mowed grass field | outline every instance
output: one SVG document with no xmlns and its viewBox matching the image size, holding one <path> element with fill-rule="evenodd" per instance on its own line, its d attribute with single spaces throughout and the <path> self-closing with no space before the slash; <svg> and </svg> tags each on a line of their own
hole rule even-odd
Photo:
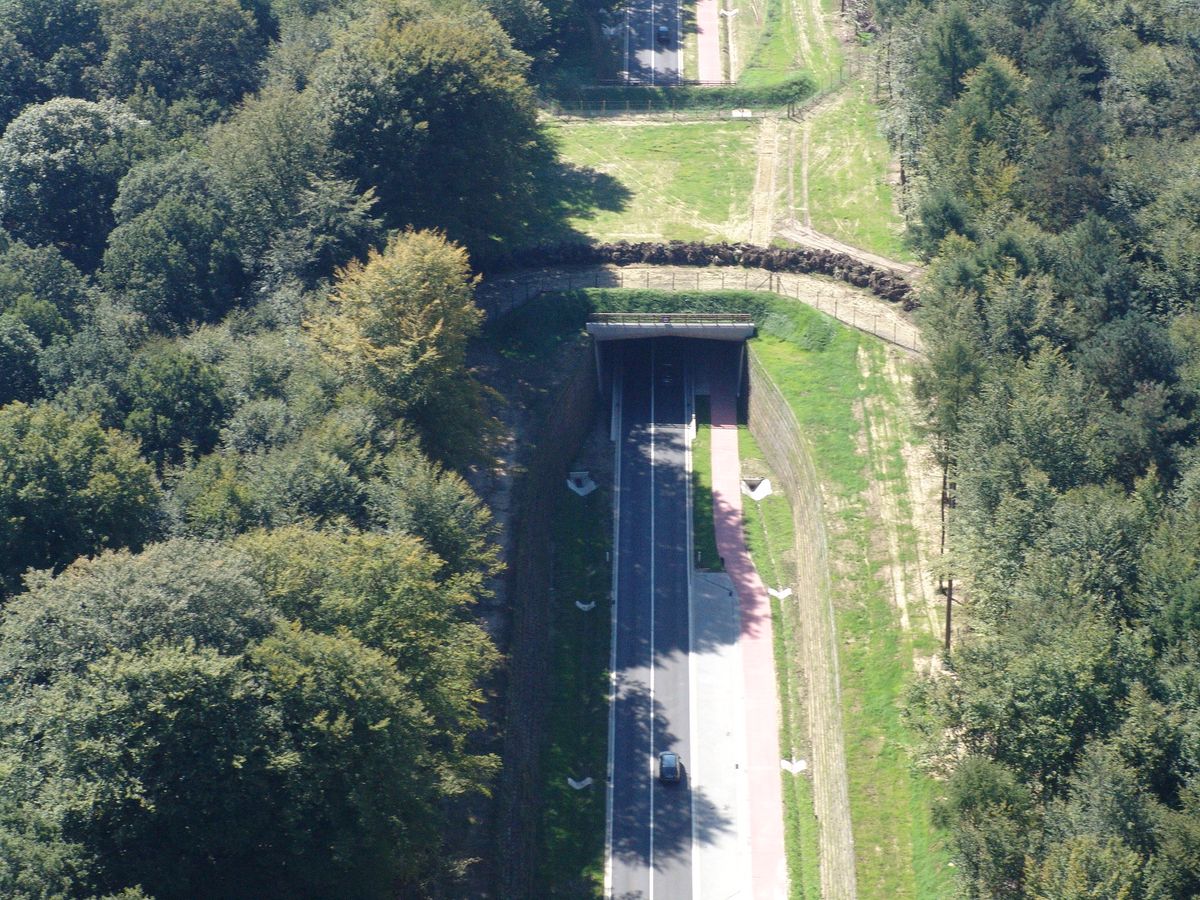
<svg viewBox="0 0 1200 900">
<path fill-rule="evenodd" d="M 902 261 L 912 261 L 913 257 L 903 241 L 904 223 L 896 208 L 893 189 L 887 178 L 893 155 L 880 126 L 880 110 L 871 97 L 871 87 L 865 79 L 859 78 L 849 82 L 841 96 L 815 110 L 809 122 L 808 191 L 811 220 L 816 230 L 863 249 Z M 795 166 L 803 166 L 803 154 L 797 154 Z M 796 184 L 801 182 L 803 173 L 796 171 Z"/>
<path fill-rule="evenodd" d="M 623 188 L 621 201 L 610 208 L 578 209 L 567 224 L 581 232 L 601 240 L 655 241 L 660 240 L 732 240 L 743 236 L 748 224 L 756 161 L 755 146 L 758 124 L 753 121 L 724 121 L 640 123 L 610 122 L 558 123 L 548 126 L 564 162 L 610 177 Z"/>
</svg>

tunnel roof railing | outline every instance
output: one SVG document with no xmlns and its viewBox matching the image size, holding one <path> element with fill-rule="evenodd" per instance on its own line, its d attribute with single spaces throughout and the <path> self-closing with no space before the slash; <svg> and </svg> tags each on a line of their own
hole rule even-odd
<svg viewBox="0 0 1200 900">
<path fill-rule="evenodd" d="M 753 325 L 753 320 L 751 314 L 741 313 L 701 313 L 689 312 L 667 313 L 627 312 L 625 313 L 595 313 L 589 316 L 588 322 L 598 324 L 637 325 Z"/>
</svg>

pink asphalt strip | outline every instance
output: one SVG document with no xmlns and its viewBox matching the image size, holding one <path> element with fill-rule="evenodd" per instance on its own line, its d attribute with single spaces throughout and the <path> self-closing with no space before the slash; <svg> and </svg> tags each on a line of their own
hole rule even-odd
<svg viewBox="0 0 1200 900">
<path fill-rule="evenodd" d="M 752 895 L 760 900 L 774 900 L 787 896 L 779 738 L 779 709 L 774 665 L 771 610 L 768 594 L 749 556 L 743 535 L 736 405 L 729 383 L 714 384 L 711 400 L 714 515 L 717 549 L 739 598 L 741 617 L 740 641 L 743 661 L 750 819 Z"/>
<path fill-rule="evenodd" d="M 719 35 L 720 21 L 718 0 L 696 0 L 696 27 L 698 43 L 698 77 L 701 82 L 720 82 L 724 80 L 722 73 Z"/>
</svg>

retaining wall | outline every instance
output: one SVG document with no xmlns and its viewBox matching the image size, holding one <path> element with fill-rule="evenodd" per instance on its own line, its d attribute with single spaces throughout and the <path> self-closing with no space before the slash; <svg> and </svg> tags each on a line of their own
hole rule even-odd
<svg viewBox="0 0 1200 900">
<path fill-rule="evenodd" d="M 854 847 L 851 823 L 841 703 L 836 633 L 829 572 L 828 545 L 820 483 L 793 411 L 752 350 L 749 346 L 748 425 L 774 474 L 778 477 L 791 502 L 795 536 L 796 571 L 793 576 L 794 601 L 780 603 L 784 615 L 788 617 L 792 633 L 799 636 L 800 659 L 790 661 L 803 671 L 806 689 L 805 700 L 812 757 L 813 803 L 820 825 L 820 867 L 823 897 L 852 898 L 856 896 Z"/>
<path fill-rule="evenodd" d="M 527 467 L 516 488 L 516 531 L 510 577 L 512 618 L 507 660 L 507 708 L 496 847 L 500 897 L 534 897 L 541 834 L 542 800 L 541 754 L 545 740 L 544 712 L 547 702 L 550 648 L 545 641 L 550 602 L 552 518 L 555 501 L 565 489 L 569 465 L 577 456 L 595 420 L 597 395 L 591 347 L 584 344 L 570 364 L 570 372 L 554 397 L 542 411 L 531 452 L 526 454 Z"/>
</svg>

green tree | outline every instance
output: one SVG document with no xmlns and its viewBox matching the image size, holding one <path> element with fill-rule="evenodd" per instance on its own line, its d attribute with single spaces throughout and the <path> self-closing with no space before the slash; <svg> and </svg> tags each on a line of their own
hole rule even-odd
<svg viewBox="0 0 1200 900">
<path fill-rule="evenodd" d="M 5 373 L 0 385 L 0 406 L 15 400 L 28 402 L 36 398 L 40 392 L 40 387 L 37 363 L 41 345 L 36 336 L 26 325 L 10 314 L 0 315 L 0 372 Z"/>
<path fill-rule="evenodd" d="M 189 98 L 229 105 L 256 86 L 258 66 L 266 50 L 253 16 L 235 0 L 103 0 L 101 21 L 108 44 L 100 75 L 113 95 L 125 98 L 138 91 L 148 91 L 167 101 Z"/>
<path fill-rule="evenodd" d="M 229 205 L 211 189 L 207 168 L 191 159 L 174 159 L 137 168 L 124 179 L 114 209 L 119 224 L 110 235 L 100 278 L 105 287 L 145 314 L 152 325 L 163 329 L 221 317 L 233 304 L 245 284 Z"/>
<path fill-rule="evenodd" d="M 131 652 L 156 642 L 171 646 L 191 645 L 234 656 L 271 632 L 279 618 L 253 574 L 250 557 L 208 541 L 174 539 L 147 547 L 143 553 L 105 552 L 92 559 L 81 559 L 56 575 L 43 571 L 30 576 L 27 591 L 8 602 L 0 626 L 0 672 L 9 688 L 4 698 L 15 703 L 20 696 L 70 675 L 85 675 L 88 668 L 112 651 Z"/>
<path fill-rule="evenodd" d="M 350 30 L 326 56 L 314 74 L 313 90 L 330 125 L 333 143 L 344 159 L 344 171 L 363 187 L 374 186 L 390 225 L 438 228 L 482 259 L 498 251 L 497 241 L 516 238 L 530 210 L 532 175 L 538 137 L 533 94 L 525 80 L 526 58 L 514 51 L 506 35 L 490 15 L 415 15 L 409 9 L 400 21 Z"/>
<path fill-rule="evenodd" d="M 24 569 L 60 566 L 84 554 L 111 547 L 140 547 L 157 529 L 161 495 L 152 469 L 140 458 L 135 441 L 102 427 L 93 419 L 77 419 L 50 406 L 32 407 L 14 402 L 0 409 L 0 555 L 0 586 L 11 592 Z"/>
<path fill-rule="evenodd" d="M 93 103 L 82 100 L 61 98 L 27 108 L 9 124 L 0 141 L 0 223 L 18 238 L 32 245 L 55 244 L 69 260 L 86 269 L 94 266 L 113 223 L 111 209 L 119 181 L 132 163 L 130 137 L 141 122 L 124 108 L 112 102 Z"/>
<path fill-rule="evenodd" d="M 33 82 L 31 94 L 27 95 L 26 103 L 46 101 L 56 96 L 88 97 L 92 94 L 91 70 L 98 63 L 104 48 L 104 39 L 100 29 L 100 4 L 95 0 L 3 0 L 0 4 L 0 32 L 8 31 L 21 51 L 17 57 L 22 65 L 24 78 Z"/>
<path fill-rule="evenodd" d="M 466 613 L 482 592 L 478 577 L 470 574 L 446 577 L 441 561 L 412 536 L 359 533 L 320 533 L 293 527 L 245 535 L 235 544 L 255 561 L 259 578 L 270 600 L 287 617 L 326 634 L 348 633 L 367 646 L 382 652 L 400 668 L 434 723 L 439 742 L 445 742 L 446 755 L 440 764 L 446 790 L 452 793 L 471 788 L 490 769 L 491 760 L 468 752 L 466 736 L 483 724 L 479 712 L 483 697 L 477 681 L 495 665 L 496 653 L 486 634 Z"/>
<path fill-rule="evenodd" d="M 1030 879 L 1029 896 L 1038 900 L 1088 900 L 1101 897 L 1113 900 L 1138 900 L 1146 896 L 1141 882 L 1146 860 L 1116 838 L 1105 839 L 1091 834 L 1071 838 L 1050 848 L 1043 863 L 1035 869 Z"/>
<path fill-rule="evenodd" d="M 940 110 L 950 105 L 961 91 L 966 74 L 984 61 L 985 53 L 972 25 L 967 7 L 958 1 L 940 5 L 923 31 L 923 40 L 918 53 L 913 84 L 918 96 L 913 99 L 929 110 Z"/>
<path fill-rule="evenodd" d="M 420 537 L 446 564 L 451 573 L 495 574 L 499 566 L 498 549 L 492 541 L 494 530 L 490 513 L 463 478 L 456 473 L 446 471 L 411 445 L 402 445 L 388 455 L 382 463 L 382 474 L 368 485 L 368 504 L 373 520 L 391 530 Z"/>
<path fill-rule="evenodd" d="M 946 795 L 934 808 L 934 820 L 940 827 L 952 829 L 955 861 L 968 896 L 975 898 L 1017 898 L 1023 896 L 1024 858 L 1032 836 L 1031 831 L 1035 821 L 1033 801 L 1028 790 L 1018 783 L 1008 769 L 984 757 L 970 756 L 959 762 L 946 786 Z"/>
<path fill-rule="evenodd" d="M 123 386 L 123 397 L 127 411 L 123 425 L 125 431 L 139 439 L 144 453 L 161 467 L 166 463 L 179 461 L 189 453 L 203 453 L 211 450 L 216 443 L 228 406 L 224 386 L 217 370 L 193 356 L 166 345 L 145 352 L 136 359 L 126 375 Z"/>
</svg>

